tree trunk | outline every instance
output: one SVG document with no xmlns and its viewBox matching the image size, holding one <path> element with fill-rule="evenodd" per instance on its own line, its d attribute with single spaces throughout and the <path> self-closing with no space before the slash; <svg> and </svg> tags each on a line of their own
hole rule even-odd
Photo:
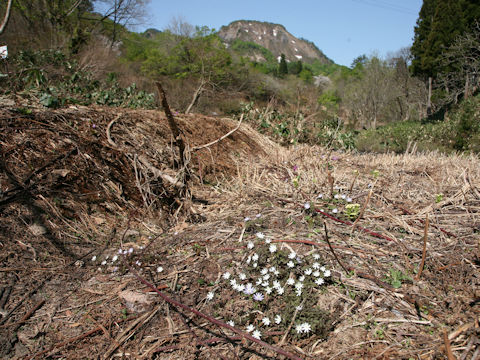
<svg viewBox="0 0 480 360">
<path fill-rule="evenodd" d="M 429 77 L 428 80 L 428 91 L 427 108 L 427 117 L 429 117 L 430 116 L 432 112 L 431 108 L 431 104 L 432 88 L 432 77 Z"/>
<path fill-rule="evenodd" d="M 469 96 L 469 76 L 467 73 L 465 83 L 464 97 L 466 100 Z"/>
<path fill-rule="evenodd" d="M 7 4 L 6 12 L 3 20 L 1 25 L 0 26 L 0 34 L 2 34 L 5 29 L 10 17 L 12 1 L 14 0 L 9 0 Z"/>
</svg>

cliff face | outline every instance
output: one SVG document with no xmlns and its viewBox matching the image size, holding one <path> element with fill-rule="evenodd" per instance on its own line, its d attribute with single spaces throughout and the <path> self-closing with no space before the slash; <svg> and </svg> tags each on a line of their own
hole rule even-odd
<svg viewBox="0 0 480 360">
<path fill-rule="evenodd" d="M 283 25 L 269 23 L 265 22 L 241 20 L 233 22 L 228 25 L 221 28 L 218 34 L 228 45 L 237 40 L 247 41 L 255 43 L 267 49 L 273 54 L 275 58 L 279 59 L 281 54 L 285 54 L 287 61 L 296 61 L 300 60 L 303 62 L 309 63 L 315 60 L 319 60 L 324 63 L 331 63 L 332 61 L 325 56 L 313 43 L 297 38 L 288 32 Z M 255 54 L 256 60 L 262 60 L 261 54 Z"/>
</svg>

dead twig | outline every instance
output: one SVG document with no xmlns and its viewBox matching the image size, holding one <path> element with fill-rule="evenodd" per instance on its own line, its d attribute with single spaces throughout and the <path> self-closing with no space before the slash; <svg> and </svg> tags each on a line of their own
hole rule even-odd
<svg viewBox="0 0 480 360">
<path fill-rule="evenodd" d="M 422 258 L 418 273 L 415 279 L 417 282 L 420 278 L 424 267 L 426 255 L 426 250 L 428 234 L 429 224 L 429 220 L 428 213 L 426 216 L 424 232 L 423 243 L 423 247 Z"/>
<path fill-rule="evenodd" d="M 233 129 L 219 138 L 211 142 L 200 146 L 196 146 L 192 148 L 192 151 L 196 151 L 201 149 L 209 147 L 221 141 L 232 134 L 239 129 L 240 126 L 243 120 L 244 114 L 242 114 L 239 121 L 238 125 Z"/>
<path fill-rule="evenodd" d="M 342 267 L 346 274 L 350 273 L 337 256 L 329 240 L 328 231 L 326 223 L 324 221 L 324 225 L 325 239 L 334 257 L 341 267 Z"/>
<path fill-rule="evenodd" d="M 448 360 L 456 360 L 456 358 L 453 354 L 451 347 L 449 338 L 448 337 L 446 329 L 444 329 L 443 334 L 443 340 L 445 345 L 445 349 L 447 356 Z"/>
<path fill-rule="evenodd" d="M 361 210 L 359 215 L 352 225 L 352 229 L 351 231 L 353 232 L 357 224 L 363 216 L 366 209 L 373 193 L 373 189 L 371 189 L 368 194 L 367 198 L 365 201 L 364 205 Z"/>
</svg>

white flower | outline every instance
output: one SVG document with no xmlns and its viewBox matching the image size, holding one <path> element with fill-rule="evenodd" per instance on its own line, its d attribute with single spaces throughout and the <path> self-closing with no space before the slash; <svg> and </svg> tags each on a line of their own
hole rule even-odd
<svg viewBox="0 0 480 360">
<path fill-rule="evenodd" d="M 252 337 L 253 337 L 257 339 L 260 339 L 261 337 L 261 332 L 259 330 L 255 330 L 254 332 L 253 330 Z"/>
<path fill-rule="evenodd" d="M 295 285 L 295 287 L 298 291 L 300 288 L 300 291 L 303 287 L 305 285 L 301 282 L 297 282 Z"/>
<path fill-rule="evenodd" d="M 303 276 L 300 276 L 298 280 L 301 282 L 303 282 L 305 280 L 305 276 L 301 275 Z"/>
<path fill-rule="evenodd" d="M 323 194 L 319 194 L 317 197 L 318 199 L 322 199 L 324 195 Z"/>
<path fill-rule="evenodd" d="M 131 246 L 128 250 L 128 251 L 129 254 L 133 253 L 133 249 L 134 250 Z"/>
<path fill-rule="evenodd" d="M 341 197 L 344 201 L 345 200 L 347 196 L 344 194 L 342 194 Z"/>
<path fill-rule="evenodd" d="M 253 257 L 249 256 L 246 261 L 247 264 L 251 264 L 250 263 L 252 259 L 252 258 Z"/>
<path fill-rule="evenodd" d="M 263 280 L 262 278 L 258 278 L 255 284 L 258 285 L 262 284 Z"/>
<path fill-rule="evenodd" d="M 276 290 L 278 294 L 279 295 L 283 295 L 285 290 L 283 287 L 280 287 L 276 289 Z"/>
<path fill-rule="evenodd" d="M 117 254 L 116 256 L 115 254 L 112 259 L 112 262 L 115 262 L 118 258 Z"/>
<path fill-rule="evenodd" d="M 281 320 L 281 316 L 280 315 L 276 315 L 274 319 L 274 321 L 276 324 L 280 324 L 282 319 Z"/>
<path fill-rule="evenodd" d="M 288 256 L 288 258 L 293 260 L 294 259 L 298 256 L 297 255 L 295 252 L 291 252 Z"/>
<path fill-rule="evenodd" d="M 255 326 L 251 324 L 249 324 L 248 326 L 247 324 L 246 330 L 247 332 L 251 332 L 255 330 Z"/>
<path fill-rule="evenodd" d="M 324 277 L 330 277 L 331 273 L 330 270 L 326 270 L 325 272 L 324 270 Z"/>
<path fill-rule="evenodd" d="M 308 323 L 303 323 L 303 332 L 305 333 L 309 333 L 311 330 L 311 325 Z"/>
<path fill-rule="evenodd" d="M 245 286 L 244 292 L 245 294 L 250 295 L 254 294 L 256 291 L 256 290 L 251 283 L 247 283 L 246 288 Z"/>
<path fill-rule="evenodd" d="M 293 285 L 295 284 L 295 280 L 293 278 L 289 278 L 286 282 L 287 285 Z"/>
<path fill-rule="evenodd" d="M 256 218 L 260 218 L 262 215 L 263 214 L 260 213 L 256 214 Z"/>
<path fill-rule="evenodd" d="M 275 244 L 271 244 L 269 247 L 269 251 L 272 253 L 276 252 L 277 250 L 277 246 Z"/>
<path fill-rule="evenodd" d="M 235 280 L 234 278 L 230 280 L 230 285 L 233 287 L 235 287 L 237 284 L 236 278 Z"/>
<path fill-rule="evenodd" d="M 239 284 L 236 286 L 236 290 L 239 292 L 243 292 L 245 289 L 245 285 L 241 284 Z"/>
<path fill-rule="evenodd" d="M 206 300 L 208 301 L 212 300 L 214 296 L 214 292 L 208 292 L 206 296 Z"/>
<path fill-rule="evenodd" d="M 164 270 L 162 266 L 158 266 L 156 270 L 157 272 L 158 273 L 162 272 Z"/>
<path fill-rule="evenodd" d="M 244 280 L 246 279 L 246 275 L 244 273 L 240 273 L 239 275 L 239 279 L 243 281 Z"/>
<path fill-rule="evenodd" d="M 264 317 L 263 319 L 262 317 L 262 322 L 265 326 L 269 326 L 271 323 L 270 319 L 268 317 Z"/>
<path fill-rule="evenodd" d="M 257 268 L 258 264 L 258 263 L 255 262 L 252 266 L 254 267 L 252 268 Z"/>
<path fill-rule="evenodd" d="M 336 208 L 335 207 L 332 211 L 332 213 L 336 214 L 337 212 L 338 214 L 338 209 Z"/>
<path fill-rule="evenodd" d="M 231 277 L 231 273 L 227 271 L 227 272 L 224 273 L 223 276 L 224 279 L 227 280 Z"/>
<path fill-rule="evenodd" d="M 264 299 L 264 295 L 261 293 L 258 292 L 253 295 L 253 300 L 258 301 L 263 301 Z"/>
<path fill-rule="evenodd" d="M 92 262 L 95 262 L 97 258 L 98 257 L 94 255 L 91 259 Z"/>
<path fill-rule="evenodd" d="M 304 205 L 304 207 L 306 210 L 310 209 L 310 203 L 308 202 L 307 201 Z"/>
<path fill-rule="evenodd" d="M 317 269 L 314 273 L 313 271 L 313 276 L 315 277 L 319 277 L 320 275 L 320 273 Z"/>
<path fill-rule="evenodd" d="M 339 194 L 335 194 L 334 197 L 335 199 L 339 199 L 340 197 L 340 195 Z"/>
<path fill-rule="evenodd" d="M 347 202 L 351 203 L 352 202 L 352 198 L 351 197 L 347 197 L 346 200 Z"/>
<path fill-rule="evenodd" d="M 322 266 L 322 268 L 321 266 L 319 270 L 323 272 L 327 271 L 326 270 L 325 266 Z"/>
<path fill-rule="evenodd" d="M 260 271 L 261 275 L 266 275 L 268 272 L 268 268 L 264 268 Z"/>
<path fill-rule="evenodd" d="M 122 252 L 123 252 L 121 248 L 118 250 L 118 254 L 122 254 Z"/>
<path fill-rule="evenodd" d="M 281 273 L 277 270 L 276 270 L 272 273 L 276 276 L 277 276 Z"/>
<path fill-rule="evenodd" d="M 107 260 L 103 260 L 101 263 L 101 265 L 106 265 L 107 262 L 105 261 Z"/>
<path fill-rule="evenodd" d="M 250 241 L 250 242 L 247 243 L 247 248 L 249 249 L 253 249 L 254 247 L 254 243 Z"/>
<path fill-rule="evenodd" d="M 123 255 L 127 255 L 128 254 L 128 250 L 125 249 L 123 252 Z"/>
<path fill-rule="evenodd" d="M 254 253 L 252 256 L 252 261 L 256 262 L 258 260 L 259 256 L 258 254 Z"/>
<path fill-rule="evenodd" d="M 296 325 L 296 329 L 297 333 L 309 333 L 311 330 L 311 326 L 310 324 L 305 322 L 306 323 L 298 324 Z"/>
<path fill-rule="evenodd" d="M 324 280 L 323 278 L 320 278 L 316 279 L 315 283 L 319 286 L 323 285 L 324 284 Z"/>
<path fill-rule="evenodd" d="M 138 260 L 134 263 L 138 266 L 141 266 L 141 262 Z"/>
<path fill-rule="evenodd" d="M 301 289 L 297 289 L 296 291 L 296 295 L 297 297 L 301 296 L 302 292 L 302 290 Z"/>
<path fill-rule="evenodd" d="M 296 308 L 297 311 L 299 311 L 303 310 L 303 306 L 302 305 L 298 305 Z"/>
<path fill-rule="evenodd" d="M 235 326 L 235 324 L 233 320 L 230 320 L 226 322 L 227 324 L 233 327 Z"/>
<path fill-rule="evenodd" d="M 291 268 L 295 267 L 295 263 L 294 265 L 293 261 L 289 261 L 287 264 L 288 267 Z"/>
<path fill-rule="evenodd" d="M 265 238 L 265 234 L 261 233 L 262 232 L 258 232 L 257 234 L 256 232 L 256 236 L 260 239 L 264 239 Z"/>
<path fill-rule="evenodd" d="M 249 217 L 245 217 L 244 220 L 244 222 L 247 222 L 251 220 L 251 218 Z"/>
<path fill-rule="evenodd" d="M 263 277 L 263 278 L 265 281 L 269 280 L 271 275 L 269 274 L 265 274 Z"/>
<path fill-rule="evenodd" d="M 320 255 L 318 253 L 314 253 L 313 256 L 313 258 L 317 260 L 320 259 Z"/>
<path fill-rule="evenodd" d="M 281 287 L 281 285 L 279 281 L 275 280 L 273 282 L 273 288 L 277 289 L 277 288 Z"/>
<path fill-rule="evenodd" d="M 265 288 L 265 293 L 267 294 L 271 294 L 272 290 L 272 288 L 268 286 L 266 287 Z"/>
<path fill-rule="evenodd" d="M 270 244 L 272 240 L 270 239 L 266 239 L 265 242 L 266 244 Z"/>
<path fill-rule="evenodd" d="M 311 275 L 312 271 L 312 269 L 310 268 L 308 268 L 304 270 L 305 275 Z"/>
<path fill-rule="evenodd" d="M 312 266 L 313 269 L 319 269 L 320 268 L 320 264 L 317 262 L 315 262 Z"/>
</svg>

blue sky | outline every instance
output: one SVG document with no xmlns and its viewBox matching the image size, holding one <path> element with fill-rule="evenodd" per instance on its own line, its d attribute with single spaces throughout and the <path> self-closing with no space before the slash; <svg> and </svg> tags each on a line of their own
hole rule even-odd
<svg viewBox="0 0 480 360">
<path fill-rule="evenodd" d="M 330 58 L 339 64 L 349 66 L 356 57 L 362 54 L 370 55 L 374 53 L 384 57 L 388 52 L 393 52 L 412 43 L 414 27 L 422 4 L 422 0 L 294 0 L 287 1 L 275 0 L 176 0 L 172 1 L 152 0 L 148 6 L 149 19 L 146 26 L 139 27 L 136 31 L 142 31 L 149 27 L 153 27 L 162 30 L 166 28 L 173 17 L 179 17 L 193 25 L 207 26 L 218 30 L 222 26 L 236 20 L 257 20 L 281 24 L 296 37 L 301 37 L 313 42 Z"/>
</svg>

